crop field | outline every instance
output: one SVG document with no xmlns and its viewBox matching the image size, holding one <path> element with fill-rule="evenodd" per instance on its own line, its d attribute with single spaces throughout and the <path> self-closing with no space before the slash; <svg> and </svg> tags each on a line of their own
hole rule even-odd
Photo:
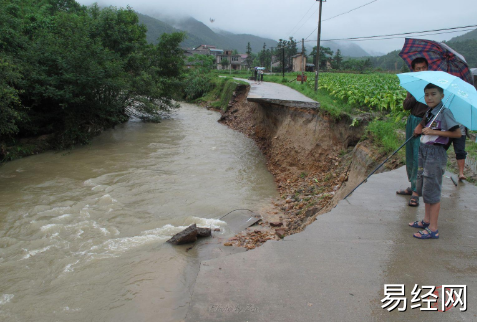
<svg viewBox="0 0 477 322">
<path fill-rule="evenodd" d="M 396 75 L 390 74 L 356 74 L 334 73 L 321 73 L 319 76 L 319 88 L 324 89 L 328 92 L 330 96 L 337 98 L 347 103 L 352 106 L 359 107 L 367 107 L 374 108 L 381 111 L 385 110 L 389 110 L 393 112 L 397 112 L 402 110 L 402 104 L 406 96 L 406 92 L 403 88 L 399 86 L 399 80 Z M 308 85 L 314 89 L 314 74 L 309 80 Z"/>
</svg>

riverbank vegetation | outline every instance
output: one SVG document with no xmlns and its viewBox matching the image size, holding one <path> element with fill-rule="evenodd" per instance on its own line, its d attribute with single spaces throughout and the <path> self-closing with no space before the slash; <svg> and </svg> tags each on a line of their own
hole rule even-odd
<svg viewBox="0 0 477 322">
<path fill-rule="evenodd" d="M 184 37 L 183 33 L 163 34 L 156 46 L 146 42 L 146 28 L 138 23 L 138 17 L 131 8 L 119 9 L 114 7 L 102 8 L 96 5 L 85 7 L 72 0 L 60 1 L 0 0 L 0 107 L 0 160 L 8 160 L 26 153 L 34 153 L 35 149 L 25 148 L 22 142 L 32 137 L 41 137 L 49 148 L 66 148 L 74 145 L 87 143 L 91 137 L 103 129 L 124 122 L 132 114 L 155 121 L 160 118 L 160 111 L 166 111 L 174 107 L 173 98 L 180 95 L 184 66 L 183 52 L 179 46 Z"/>
</svg>

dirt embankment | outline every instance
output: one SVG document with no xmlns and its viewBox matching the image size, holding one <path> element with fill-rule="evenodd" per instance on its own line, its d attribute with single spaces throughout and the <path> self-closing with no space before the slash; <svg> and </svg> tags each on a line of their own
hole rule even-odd
<svg viewBox="0 0 477 322">
<path fill-rule="evenodd" d="M 227 111 L 223 113 L 220 122 L 247 135 L 254 140 L 267 158 L 267 166 L 274 177 L 281 197 L 273 203 L 273 207 L 262 212 L 263 220 L 259 226 L 252 227 L 246 232 L 231 239 L 228 244 L 242 246 L 251 249 L 270 239 L 277 239 L 301 231 L 320 214 L 327 212 L 373 170 L 382 156 L 365 141 L 359 142 L 365 133 L 366 120 L 361 120 L 360 126 L 350 126 L 351 119 L 332 120 L 319 111 L 286 107 L 273 104 L 260 104 L 246 101 L 248 87 L 242 86 L 237 89 Z M 387 162 L 387 168 L 396 168 L 397 161 Z"/>
</svg>

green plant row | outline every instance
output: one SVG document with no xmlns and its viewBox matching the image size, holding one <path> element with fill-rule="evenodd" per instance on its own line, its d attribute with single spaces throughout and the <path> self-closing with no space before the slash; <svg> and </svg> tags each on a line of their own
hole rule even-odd
<svg viewBox="0 0 477 322">
<path fill-rule="evenodd" d="M 382 74 L 362 74 L 328 73 L 321 73 L 319 76 L 319 88 L 327 90 L 331 96 L 346 102 L 352 106 L 357 107 L 367 107 L 374 108 L 380 111 L 388 110 L 392 112 L 400 112 L 402 109 L 402 104 L 406 96 L 406 91 L 399 85 L 399 81 L 396 75 Z M 314 87 L 314 81 L 307 82 L 310 87 Z"/>
</svg>

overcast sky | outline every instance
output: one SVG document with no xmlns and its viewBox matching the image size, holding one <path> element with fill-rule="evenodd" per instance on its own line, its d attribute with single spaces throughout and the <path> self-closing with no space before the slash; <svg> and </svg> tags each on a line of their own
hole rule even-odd
<svg viewBox="0 0 477 322">
<path fill-rule="evenodd" d="M 81 4 L 89 5 L 95 2 L 101 5 L 110 5 L 121 7 L 129 5 L 135 10 L 144 14 L 150 14 L 154 12 L 171 15 L 191 16 L 212 28 L 217 28 L 235 33 L 247 33 L 278 40 L 279 38 L 286 39 L 291 36 L 297 39 L 307 38 L 310 43 L 316 43 L 316 32 L 312 32 L 317 28 L 319 2 L 312 0 L 179 0 L 103 0 L 99 1 L 77 0 Z M 335 18 L 333 17 L 368 3 L 374 0 L 329 0 L 323 3 L 322 20 L 331 19 L 322 23 L 322 39 L 340 39 L 354 37 L 381 35 L 430 30 L 471 25 L 477 25 L 477 0 L 471 0 L 377 0 L 359 9 Z M 405 38 L 397 39 L 353 42 L 367 50 L 385 53 L 402 47 Z M 447 40 L 466 32 L 458 32 L 438 35 L 412 36 L 412 38 L 423 38 L 437 40 Z M 210 18 L 216 19 L 212 24 Z M 324 41 L 321 46 L 327 46 Z"/>
</svg>

